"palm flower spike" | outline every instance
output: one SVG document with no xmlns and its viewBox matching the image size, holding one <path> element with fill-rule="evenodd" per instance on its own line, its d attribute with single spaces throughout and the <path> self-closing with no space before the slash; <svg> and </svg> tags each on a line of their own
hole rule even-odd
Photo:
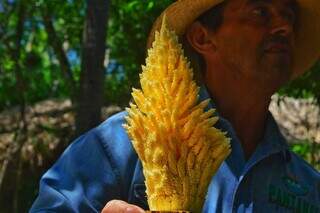
<svg viewBox="0 0 320 213">
<path fill-rule="evenodd" d="M 130 103 L 130 107 L 126 109 L 128 113 L 124 126 L 142 163 L 145 180 L 147 198 L 150 210 L 163 211 L 188 210 L 194 213 L 201 212 L 209 184 L 213 176 L 221 164 L 230 153 L 230 142 L 223 132 L 213 127 L 219 118 L 213 117 L 214 110 L 205 111 L 210 99 L 197 103 L 199 88 L 193 80 L 193 72 L 187 59 L 184 55 L 182 47 L 178 42 L 178 38 L 174 31 L 169 30 L 164 16 L 160 32 L 156 32 L 152 47 L 148 51 L 148 55 L 145 66 L 141 66 L 143 71 L 140 75 L 141 89 L 133 89 L 132 95 L 135 103 Z"/>
</svg>

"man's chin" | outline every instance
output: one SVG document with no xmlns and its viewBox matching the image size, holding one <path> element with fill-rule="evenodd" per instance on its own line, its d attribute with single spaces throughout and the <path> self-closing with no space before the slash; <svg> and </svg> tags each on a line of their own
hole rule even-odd
<svg viewBox="0 0 320 213">
<path fill-rule="evenodd" d="M 292 73 L 292 58 L 290 55 L 282 53 L 275 53 L 273 54 L 267 54 L 265 59 L 266 59 L 265 63 L 263 63 L 266 69 L 272 72 L 272 70 L 276 72 L 279 72 L 284 74 L 289 75 Z"/>
<path fill-rule="evenodd" d="M 281 65 L 274 65 L 272 66 L 267 67 L 269 68 L 264 67 L 262 72 L 260 73 L 258 78 L 257 79 L 257 83 L 258 81 L 259 88 L 265 88 L 265 92 L 266 90 L 271 95 L 279 89 L 290 81 L 292 73 L 292 69 L 287 66 Z"/>
</svg>

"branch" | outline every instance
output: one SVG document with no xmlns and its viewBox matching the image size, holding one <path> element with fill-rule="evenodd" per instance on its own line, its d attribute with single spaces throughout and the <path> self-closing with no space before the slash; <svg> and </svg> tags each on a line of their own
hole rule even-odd
<svg viewBox="0 0 320 213">
<path fill-rule="evenodd" d="M 48 41 L 50 46 L 52 47 L 61 67 L 61 69 L 63 76 L 64 76 L 71 91 L 72 96 L 71 99 L 75 99 L 76 89 L 76 83 L 74 79 L 70 64 L 66 55 L 65 51 L 64 51 L 62 43 L 58 37 L 52 21 L 51 15 L 49 13 L 47 8 L 42 8 L 41 11 L 42 16 L 47 34 L 48 34 Z"/>
<path fill-rule="evenodd" d="M 26 102 L 25 93 L 26 83 L 22 73 L 20 62 L 21 52 L 21 41 L 23 36 L 24 30 L 24 25 L 26 18 L 26 5 L 24 0 L 16 2 L 17 6 L 17 14 L 18 18 L 16 27 L 15 40 L 14 39 L 15 44 L 13 48 L 9 50 L 13 61 L 15 62 L 14 67 L 14 71 L 16 79 L 17 84 L 16 89 L 16 93 L 18 94 L 20 109 L 20 114 L 21 118 L 18 124 L 19 128 L 17 130 L 15 135 L 17 136 L 16 144 L 15 148 L 12 153 L 8 153 L 8 155 L 4 161 L 0 172 L 0 189 L 1 189 L 5 175 L 6 170 L 9 163 L 13 158 L 14 154 L 20 155 L 21 149 L 26 140 L 25 139 L 27 132 L 27 125 L 25 113 L 26 106 Z M 17 204 L 19 194 L 18 193 L 20 186 L 16 185 L 13 197 L 13 207 L 14 211 L 12 212 L 17 212 L 18 202 Z M 22 126 L 19 125 L 21 120 Z"/>
</svg>

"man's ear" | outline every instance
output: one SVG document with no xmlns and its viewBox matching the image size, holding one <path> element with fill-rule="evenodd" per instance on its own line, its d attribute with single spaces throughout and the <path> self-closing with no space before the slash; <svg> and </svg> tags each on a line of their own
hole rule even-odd
<svg viewBox="0 0 320 213">
<path fill-rule="evenodd" d="M 198 52 L 203 55 L 211 54 L 215 52 L 216 48 L 215 42 L 211 32 L 199 22 L 195 21 L 189 28 L 186 33 L 186 37 L 191 46 Z"/>
</svg>

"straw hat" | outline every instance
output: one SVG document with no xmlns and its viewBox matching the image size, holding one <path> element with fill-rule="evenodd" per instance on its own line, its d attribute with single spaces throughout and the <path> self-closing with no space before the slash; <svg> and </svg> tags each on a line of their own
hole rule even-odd
<svg viewBox="0 0 320 213">
<path fill-rule="evenodd" d="M 295 63 L 293 68 L 294 74 L 294 78 L 302 74 L 306 71 L 316 62 L 319 57 L 320 49 L 320 0 L 297 0 L 299 7 L 299 28 L 296 34 L 296 46 L 294 50 Z M 224 1 L 225 0 L 178 0 L 167 7 L 155 22 L 148 39 L 148 47 L 150 47 L 154 39 L 154 32 L 160 29 L 163 14 L 166 14 L 168 26 L 180 36 L 184 34 L 188 26 L 204 12 Z"/>
</svg>

